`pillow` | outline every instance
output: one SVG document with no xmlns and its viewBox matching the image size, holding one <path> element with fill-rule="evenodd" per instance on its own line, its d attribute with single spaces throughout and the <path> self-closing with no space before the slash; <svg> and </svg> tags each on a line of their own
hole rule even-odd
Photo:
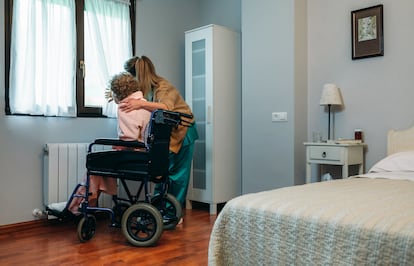
<svg viewBox="0 0 414 266">
<path fill-rule="evenodd" d="M 407 151 L 403 152 L 400 152 L 392 154 L 381 160 L 374 165 L 369 171 L 369 173 L 380 172 L 409 171 L 413 171 L 414 173 L 414 151 Z"/>
</svg>

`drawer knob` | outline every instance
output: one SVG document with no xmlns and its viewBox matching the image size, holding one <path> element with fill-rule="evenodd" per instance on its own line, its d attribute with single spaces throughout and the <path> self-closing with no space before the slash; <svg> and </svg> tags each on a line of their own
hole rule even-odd
<svg viewBox="0 0 414 266">
<path fill-rule="evenodd" d="M 323 152 L 322 155 L 323 158 L 326 158 L 326 152 Z"/>
</svg>

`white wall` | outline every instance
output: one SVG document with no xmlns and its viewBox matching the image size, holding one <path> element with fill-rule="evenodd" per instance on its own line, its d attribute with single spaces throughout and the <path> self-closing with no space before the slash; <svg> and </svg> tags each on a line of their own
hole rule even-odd
<svg viewBox="0 0 414 266">
<path fill-rule="evenodd" d="M 414 109 L 411 102 L 414 95 L 412 84 L 413 55 L 410 51 L 414 40 L 414 32 L 410 29 L 414 22 L 414 16 L 409 14 L 414 7 L 414 2 L 409 0 L 367 1 L 346 1 L 318 0 L 306 1 L 306 10 L 307 31 L 303 32 L 297 28 L 303 9 L 301 1 L 275 0 L 260 0 L 254 1 L 242 0 L 243 94 L 243 158 L 242 162 L 243 188 L 244 193 L 279 187 L 303 182 L 303 172 L 296 169 L 305 163 L 299 158 L 305 156 L 302 141 L 311 140 L 312 131 L 322 131 L 327 138 L 328 113 L 318 104 L 323 84 L 334 82 L 341 88 L 345 104 L 343 110 L 334 114 L 335 138 L 353 138 L 353 129 L 363 128 L 367 145 L 365 169 L 369 169 L 374 163 L 386 155 L 386 137 L 388 129 L 404 129 L 414 125 Z M 351 55 L 351 11 L 375 5 L 384 3 L 384 34 L 385 56 L 353 61 Z M 274 111 L 287 111 L 289 120 L 286 124 L 270 123 L 270 113 Z M 302 58 L 303 52 L 298 47 L 302 42 L 307 45 L 307 60 Z M 302 103 L 299 95 L 302 92 L 308 103 Z M 298 69 L 302 65 L 308 67 L 305 71 Z M 298 108 L 301 104 L 306 106 L 305 111 Z M 306 130 L 305 139 L 299 134 Z M 300 78 L 301 74 L 305 76 L 306 81 Z M 300 90 L 305 85 L 306 91 Z M 301 116 L 307 117 L 304 121 Z"/>
<path fill-rule="evenodd" d="M 151 58 L 159 74 L 167 79 L 179 89 L 184 94 L 184 32 L 198 25 L 200 13 L 199 8 L 199 1 L 185 0 L 164 1 L 158 0 L 139 0 L 137 4 L 136 56 L 146 55 Z"/>
<path fill-rule="evenodd" d="M 380 1 L 368 0 L 364 1 L 354 0 L 341 1 L 323 0 L 308 1 L 308 119 L 308 135 L 310 140 L 313 131 L 322 131 L 327 135 L 328 114 L 319 104 L 319 98 L 324 83 L 335 83 L 340 87 L 344 99 L 345 107 L 342 111 L 335 113 L 335 137 L 352 138 L 354 129 L 359 127 L 363 129 L 368 148 L 366 154 L 366 169 L 370 168 L 374 163 L 386 155 L 386 134 L 389 129 L 404 129 L 414 125 L 414 106 L 412 102 L 414 98 L 413 76 L 414 62 L 414 55 L 411 50 L 414 45 L 414 32 L 411 28 L 414 24 L 414 17 L 411 13 L 414 9 L 414 0 L 386 0 Z M 384 4 L 384 56 L 352 61 L 351 54 L 351 11 L 371 6 Z"/>
<path fill-rule="evenodd" d="M 159 74 L 167 79 L 179 89 L 183 96 L 185 93 L 184 52 L 184 33 L 189 30 L 210 24 L 216 24 L 229 27 L 236 30 L 240 30 L 240 0 L 228 0 L 224 1 L 220 0 L 176 0 L 172 1 L 158 0 L 139 0 L 137 3 L 137 30 L 136 55 L 147 55 L 154 63 Z"/>
<path fill-rule="evenodd" d="M 304 182 L 304 169 L 305 155 L 302 143 L 306 140 L 306 67 L 306 5 L 306 1 L 298 0 L 260 0 L 256 1 L 242 0 L 242 121 L 242 193 L 248 193 L 287 186 Z M 272 112 L 287 112 L 288 122 L 272 122 L 271 117 Z"/>
<path fill-rule="evenodd" d="M 211 24 L 215 24 L 225 26 L 236 31 L 241 32 L 241 0 L 200 0 L 200 7 L 201 13 L 200 20 L 201 24 L 199 26 Z"/>
</svg>

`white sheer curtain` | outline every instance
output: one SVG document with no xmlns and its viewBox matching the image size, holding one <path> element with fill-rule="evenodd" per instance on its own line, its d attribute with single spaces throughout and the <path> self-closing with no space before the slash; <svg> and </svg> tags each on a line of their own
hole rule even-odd
<svg viewBox="0 0 414 266">
<path fill-rule="evenodd" d="M 93 106 L 95 105 L 103 107 L 103 114 L 109 117 L 116 117 L 116 106 L 112 101 L 109 105 L 104 98 L 104 91 L 108 86 L 108 82 L 112 76 L 122 71 L 125 61 L 132 56 L 131 30 L 129 8 L 129 1 L 111 0 L 85 0 L 85 63 L 86 67 L 85 86 L 85 102 L 89 103 Z"/>
<path fill-rule="evenodd" d="M 10 85 L 10 102 L 11 112 L 15 114 L 25 114 L 55 116 L 76 116 L 75 76 L 76 66 L 75 60 L 76 56 L 75 7 L 74 0 L 14 0 L 11 52 Z"/>
<path fill-rule="evenodd" d="M 76 117 L 76 47 L 75 0 L 14 0 L 11 52 L 10 85 L 9 93 L 10 106 L 12 114 L 22 114 Z M 85 64 L 86 68 L 85 77 L 85 106 L 103 107 L 103 114 L 112 117 L 116 117 L 116 104 L 107 104 L 103 96 L 109 80 L 114 74 L 123 71 L 123 63 L 132 56 L 131 30 L 128 0 L 85 0 L 84 23 Z"/>
</svg>

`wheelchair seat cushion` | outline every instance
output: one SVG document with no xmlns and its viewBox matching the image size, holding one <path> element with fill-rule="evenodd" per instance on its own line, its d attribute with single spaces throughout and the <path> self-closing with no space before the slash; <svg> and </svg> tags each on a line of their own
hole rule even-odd
<svg viewBox="0 0 414 266">
<path fill-rule="evenodd" d="M 116 177 L 118 176 L 123 177 L 128 177 L 133 178 L 135 175 L 137 178 L 149 175 L 149 152 L 141 152 L 126 150 L 117 150 L 115 151 L 94 152 L 88 154 L 87 157 L 86 168 L 87 166 L 88 171 L 93 173 L 98 174 Z"/>
</svg>

